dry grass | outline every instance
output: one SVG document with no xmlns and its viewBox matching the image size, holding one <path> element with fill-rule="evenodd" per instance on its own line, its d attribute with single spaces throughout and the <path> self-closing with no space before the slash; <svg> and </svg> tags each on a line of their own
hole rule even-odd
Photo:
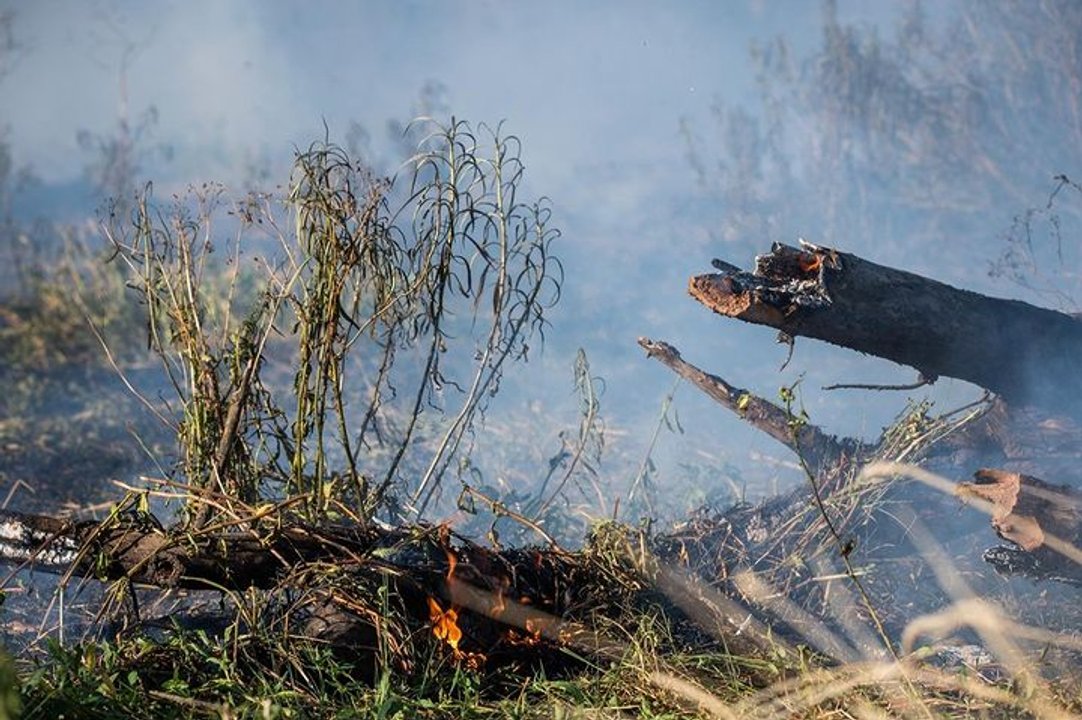
<svg viewBox="0 0 1082 720">
<path fill-rule="evenodd" d="M 398 186 L 374 177 L 331 144 L 317 144 L 299 156 L 289 194 L 282 204 L 265 195 L 234 202 L 213 186 L 163 210 L 144 192 L 130 226 L 111 226 L 109 236 L 140 295 L 151 342 L 178 396 L 171 407 L 146 400 L 178 433 L 181 461 L 155 481 L 133 487 L 111 516 L 148 520 L 151 501 L 183 505 L 189 542 L 221 530 L 270 537 L 289 522 L 409 522 L 451 507 L 443 486 L 458 475 L 463 512 L 487 505 L 494 520 L 489 539 L 498 544 L 497 520 L 544 540 L 557 560 L 537 561 L 537 574 L 568 574 L 576 583 L 552 608 L 491 592 L 456 578 L 446 568 L 447 530 L 416 526 L 401 543 L 338 563 L 296 567 L 273 591 L 220 591 L 216 629 L 136 632 L 131 609 L 138 592 L 125 582 L 110 587 L 99 607 L 119 632 L 113 640 L 41 645 L 47 659 L 21 676 L 29 717 L 77 713 L 105 717 L 218 716 L 539 717 L 1075 717 L 1081 706 L 1068 673 L 1056 678 L 1043 660 L 1082 652 L 1076 635 L 1027 624 L 972 589 L 913 512 L 889 493 L 902 475 L 952 494 L 954 485 L 901 460 L 918 460 L 929 445 L 979 417 L 985 404 L 934 419 L 918 405 L 885 434 L 874 465 L 822 474 L 803 464 L 816 499 L 776 528 L 764 562 L 728 575 L 711 517 L 697 518 L 680 537 L 706 548 L 677 561 L 658 557 L 650 530 L 596 520 L 581 554 L 560 553 L 556 512 L 570 490 L 608 510 L 599 464 L 606 438 L 596 379 L 582 353 L 573 372 L 580 403 L 580 426 L 564 437 L 535 493 L 515 500 L 482 487 L 469 463 L 475 427 L 508 362 L 523 358 L 559 294 L 560 272 L 546 206 L 516 199 L 522 171 L 514 138 L 454 121 L 425 138 Z M 884 602 L 892 588 L 866 585 L 880 570 L 854 560 L 850 537 L 886 515 L 905 527 L 943 602 L 904 622 Z M 450 629 L 458 621 L 471 631 L 496 633 L 511 647 L 546 647 L 540 663 L 490 662 Z M 420 621 L 400 587 L 403 566 L 430 568 L 450 589 Z M 989 660 L 945 667 L 941 657 L 974 635 Z M 199 608 L 193 599 L 165 594 L 143 611 L 178 617 Z M 213 252 L 223 211 L 235 239 L 223 264 Z M 634 484 L 648 509 L 654 437 Z M 333 639 L 334 623 L 363 628 L 346 652 Z M 241 238 L 262 234 L 266 257 L 243 257 Z M 787 400 L 795 436 L 805 421 L 790 390 Z"/>
</svg>

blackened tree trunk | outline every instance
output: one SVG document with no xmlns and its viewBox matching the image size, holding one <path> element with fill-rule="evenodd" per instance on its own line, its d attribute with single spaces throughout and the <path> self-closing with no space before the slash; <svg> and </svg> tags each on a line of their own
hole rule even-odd
<svg viewBox="0 0 1082 720">
<path fill-rule="evenodd" d="M 882 266 L 850 254 L 805 244 L 800 249 L 776 243 L 770 253 L 757 257 L 754 271 L 749 273 L 719 260 L 713 264 L 722 272 L 692 277 L 689 289 L 692 296 L 719 314 L 775 328 L 789 335 L 815 338 L 916 368 L 927 380 L 947 376 L 969 381 L 998 394 L 1011 405 L 1035 405 L 1051 412 L 1082 418 L 1082 323 L 1073 316 L 1018 301 L 993 298 L 961 289 L 908 272 Z"/>
</svg>

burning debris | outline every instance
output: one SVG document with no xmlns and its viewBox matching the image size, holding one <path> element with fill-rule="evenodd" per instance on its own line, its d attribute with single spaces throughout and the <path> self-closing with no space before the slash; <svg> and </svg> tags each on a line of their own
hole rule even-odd
<svg viewBox="0 0 1082 720">
<path fill-rule="evenodd" d="M 1067 400 L 1028 390 L 1020 383 L 1034 359 L 1026 343 L 1050 352 L 1072 347 L 1076 330 L 1056 313 L 983 297 L 806 243 L 801 249 L 779 246 L 757 260 L 755 274 L 716 261 L 720 274 L 692 279 L 692 294 L 717 312 L 800 335 L 826 339 L 913 365 L 929 378 L 942 373 L 987 381 L 1004 396 L 934 418 L 918 407 L 873 444 L 831 436 L 793 411 L 792 397 L 778 405 L 689 364 L 672 344 L 641 338 L 648 353 L 741 418 L 792 450 L 807 476 L 807 484 L 758 504 L 702 511 L 667 534 L 600 522 L 580 550 L 488 547 L 456 535 L 448 525 L 390 528 L 372 522 L 311 527 L 283 507 L 260 509 L 215 526 L 165 528 L 125 511 L 100 523 L 63 521 L 40 516 L 0 512 L 0 559 L 120 584 L 239 594 L 258 587 L 279 600 L 264 615 L 271 625 L 291 628 L 303 610 L 304 641 L 322 643 L 364 667 L 367 678 L 387 663 L 407 673 L 426 649 L 474 671 L 543 669 L 551 677 L 631 653 L 629 622 L 650 623 L 655 654 L 711 651 L 730 657 L 743 683 L 764 687 L 806 672 L 871 663 L 868 677 L 925 677 L 931 688 L 941 677 L 926 658 L 953 657 L 951 647 L 968 648 L 961 663 L 977 663 L 986 677 L 1040 676 L 999 628 L 1008 622 L 998 615 L 978 621 L 959 599 L 973 588 L 947 573 L 931 559 L 945 554 L 938 528 L 950 517 L 951 532 L 975 543 L 986 530 L 980 520 L 958 534 L 960 497 L 991 514 L 993 529 L 1011 545 L 986 551 L 983 558 L 1001 573 L 1082 584 L 1077 491 L 1041 481 L 1028 438 L 1055 436 L 1062 447 L 1072 421 L 1039 422 L 1009 403 L 1019 401 L 1062 411 Z M 1031 324 L 1029 336 L 985 338 L 987 348 L 1015 344 L 1013 365 L 968 369 L 959 360 L 958 322 L 990 329 L 990 312 L 1010 336 Z M 976 468 L 976 482 L 956 484 L 928 472 L 929 467 L 956 474 L 961 463 L 972 461 L 975 451 L 1002 461 L 999 469 Z M 983 645 L 940 643 L 941 628 L 977 633 Z M 1064 633 L 1047 633 L 1039 640 L 1059 652 L 1080 651 Z M 649 676 L 659 688 L 688 687 L 661 672 Z M 1012 621 L 1012 630 L 1033 639 L 1037 629 Z M 952 609 L 936 612 L 954 592 Z M 924 650 L 917 641 L 925 635 L 934 639 Z M 921 334 L 931 323 L 948 327 Z M 1039 332 L 1042 317 L 1052 330 Z"/>
<path fill-rule="evenodd" d="M 462 631 L 458 625 L 458 612 L 452 607 L 446 610 L 442 609 L 438 601 L 429 596 L 428 601 L 430 620 L 433 626 L 433 634 L 437 639 L 445 642 L 457 655 L 459 651 L 459 643 L 462 638 Z"/>
</svg>

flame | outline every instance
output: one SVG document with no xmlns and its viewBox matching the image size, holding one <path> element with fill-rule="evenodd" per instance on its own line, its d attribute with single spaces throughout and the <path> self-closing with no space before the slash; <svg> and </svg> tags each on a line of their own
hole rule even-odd
<svg viewBox="0 0 1082 720">
<path fill-rule="evenodd" d="M 450 529 L 447 524 L 439 525 L 438 532 L 439 546 L 443 549 L 447 559 L 448 567 L 446 577 L 449 581 L 454 574 L 458 562 L 457 557 L 451 546 L 450 539 Z"/>
<path fill-rule="evenodd" d="M 458 615 L 457 611 L 452 607 L 445 611 L 435 599 L 428 597 L 430 620 L 433 625 L 433 633 L 436 638 L 445 642 L 458 654 L 458 643 L 462 638 L 462 632 L 457 623 Z"/>
<path fill-rule="evenodd" d="M 823 261 L 822 257 L 817 254 L 812 254 L 810 259 L 803 256 L 799 259 L 799 264 L 803 272 L 808 273 L 818 271 L 822 265 Z"/>
<path fill-rule="evenodd" d="M 499 586 L 497 589 L 493 606 L 491 611 L 494 618 L 498 618 L 507 608 L 507 603 L 506 592 L 510 587 L 511 583 L 509 579 L 501 576 Z"/>
<path fill-rule="evenodd" d="M 508 629 L 504 636 L 512 645 L 532 647 L 540 644 L 543 640 L 543 624 L 540 619 L 532 617 L 527 617 L 524 626 L 521 630 L 512 629 Z"/>
<path fill-rule="evenodd" d="M 540 642 L 542 634 L 543 625 L 540 619 L 531 618 L 527 618 L 525 624 L 525 629 L 532 636 L 531 639 L 534 643 Z"/>
</svg>

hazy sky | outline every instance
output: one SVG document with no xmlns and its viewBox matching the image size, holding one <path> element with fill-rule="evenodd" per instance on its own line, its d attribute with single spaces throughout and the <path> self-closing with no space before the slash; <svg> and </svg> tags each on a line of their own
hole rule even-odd
<svg viewBox="0 0 1082 720">
<path fill-rule="evenodd" d="M 133 117 L 153 105 L 161 117 L 154 137 L 177 148 L 174 168 L 152 168 L 190 181 L 203 173 L 222 174 L 237 156 L 254 152 L 289 158 L 291 143 L 308 144 L 326 119 L 333 133 L 344 133 L 351 119 L 377 130 L 388 117 L 407 117 L 426 81 L 442 82 L 455 114 L 475 120 L 508 120 L 508 128 L 525 139 L 532 177 L 540 184 L 569 182 L 581 167 L 627 158 L 678 163 L 677 124 L 681 116 L 704 118 L 715 100 L 745 101 L 753 84 L 748 61 L 748 44 L 784 31 L 796 45 L 818 41 L 819 3 L 811 1 L 591 2 L 498 2 L 494 1 L 296 2 L 186 0 L 182 2 L 105 2 L 39 0 L 14 4 L 16 38 L 24 48 L 12 73 L 0 85 L 4 99 L 0 119 L 8 125 L 19 159 L 49 181 L 78 175 L 84 161 L 74 141 L 78 129 L 107 133 L 117 118 L 121 61 L 128 46 L 128 92 Z M 853 2 L 842 17 L 885 14 Z"/>
<path fill-rule="evenodd" d="M 820 3 L 813 0 L 502 2 L 492 0 L 352 2 L 294 2 L 263 0 L 156 2 L 113 2 L 74 0 L 1 1 L 15 10 L 15 39 L 23 46 L 12 71 L 0 81 L 0 127 L 7 126 L 17 165 L 28 165 L 47 183 L 78 178 L 88 158 L 75 141 L 80 129 L 104 135 L 114 131 L 119 111 L 121 69 L 126 67 L 128 114 L 135 121 L 153 106 L 158 119 L 148 140 L 172 148 L 171 159 L 148 157 L 142 171 L 161 188 L 211 180 L 236 183 L 253 162 L 271 166 L 275 180 L 284 181 L 294 149 L 321 137 L 325 120 L 334 140 L 342 141 L 352 121 L 364 124 L 378 145 L 388 118 L 409 119 L 427 82 L 442 83 L 450 111 L 473 122 L 499 122 L 523 140 L 529 188 L 552 198 L 565 217 L 586 223 L 579 231 L 625 234 L 673 209 L 664 205 L 693 195 L 694 184 L 678 129 L 682 117 L 708 132 L 716 103 L 743 104 L 755 97 L 748 47 L 783 32 L 797 53 L 820 42 Z M 890 15 L 896 5 L 844 1 L 839 8 L 840 19 L 871 23 Z"/>
<path fill-rule="evenodd" d="M 643 359 L 633 341 L 638 334 L 673 340 L 713 370 L 741 372 L 766 361 L 773 369 L 784 356 L 769 333 L 712 317 L 685 296 L 686 277 L 709 268 L 711 234 L 685 210 L 696 189 L 679 132 L 681 117 L 709 129 L 711 108 L 719 101 L 740 105 L 755 96 L 748 46 L 783 32 L 798 53 L 820 41 L 820 3 L 813 0 L 498 2 L 493 0 L 352 2 L 294 2 L 262 0 L 157 2 L 94 2 L 78 0 L 0 1 L 16 13 L 14 31 L 22 49 L 11 72 L 0 81 L 0 126 L 6 125 L 17 164 L 28 165 L 48 183 L 78 179 L 87 159 L 75 141 L 80 130 L 109 134 L 118 116 L 122 59 L 127 55 L 127 91 L 133 119 L 153 105 L 159 118 L 151 140 L 172 147 L 172 160 L 153 159 L 143 171 L 161 188 L 206 180 L 237 181 L 253 157 L 286 170 L 294 149 L 321 137 L 324 119 L 333 139 L 342 140 L 352 120 L 364 124 L 378 142 L 388 118 L 408 119 L 426 82 L 442 82 L 451 111 L 473 122 L 506 120 L 506 129 L 522 138 L 530 191 L 550 196 L 570 257 L 568 295 L 578 305 L 560 307 L 541 369 L 567 398 L 574 348 L 585 346 L 598 372 L 609 379 L 610 404 L 641 396 L 643 414 L 652 415 L 671 382 L 667 372 Z M 874 24 L 892 16 L 898 5 L 855 1 L 838 3 L 840 20 Z M 858 414 L 839 429 L 878 432 L 878 425 Z"/>
</svg>

